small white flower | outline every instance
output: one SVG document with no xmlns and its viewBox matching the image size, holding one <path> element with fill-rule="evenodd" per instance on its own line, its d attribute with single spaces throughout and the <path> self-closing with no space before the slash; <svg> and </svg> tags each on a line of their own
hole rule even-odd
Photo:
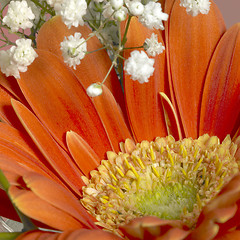
<svg viewBox="0 0 240 240">
<path fill-rule="evenodd" d="M 102 94 L 103 90 L 102 91 L 102 86 L 100 84 L 94 83 L 92 84 L 88 87 L 86 91 L 88 96 L 91 97 L 96 97 Z"/>
<path fill-rule="evenodd" d="M 33 13 L 31 8 L 30 8 L 25 0 L 21 1 L 11 1 L 9 5 L 8 6 L 8 10 L 6 15 L 3 19 L 3 23 L 8 26 L 11 30 L 12 32 L 16 32 L 20 29 L 19 28 L 25 29 L 30 28 L 33 26 L 33 21 L 35 17 L 35 16 Z"/>
<path fill-rule="evenodd" d="M 149 77 L 153 75 L 154 69 L 153 64 L 154 66 L 154 59 L 149 58 L 145 52 L 143 51 L 140 52 L 136 50 L 131 52 L 131 56 L 126 60 L 124 65 L 124 69 L 128 75 L 131 75 L 131 78 L 134 80 L 138 80 L 140 84 L 141 83 L 147 82 L 149 81 Z"/>
<path fill-rule="evenodd" d="M 19 39 L 15 42 L 17 46 L 12 46 L 9 50 L 0 52 L 0 63 L 1 71 L 7 76 L 13 75 L 16 78 L 20 78 L 20 76 L 19 72 L 25 72 L 27 71 L 27 67 L 31 64 L 38 55 L 32 47 L 32 45 L 31 47 L 32 41 L 28 39 Z"/>
<path fill-rule="evenodd" d="M 63 41 L 60 45 L 61 47 L 62 54 L 64 59 L 64 62 L 68 64 L 69 66 L 74 68 L 75 69 L 76 69 L 76 65 L 79 65 L 82 59 L 84 58 L 87 51 L 87 46 L 86 42 L 84 38 L 81 38 L 81 33 L 75 33 L 73 37 L 73 35 L 71 35 L 67 38 L 65 37 Z"/>
<path fill-rule="evenodd" d="M 114 13 L 114 19 L 120 22 L 125 20 L 127 16 L 127 9 L 124 7 L 121 8 Z"/>
<path fill-rule="evenodd" d="M 130 13 L 135 16 L 139 16 L 143 14 L 144 10 L 144 6 L 141 2 L 135 1 L 129 1 L 128 6 Z"/>
<path fill-rule="evenodd" d="M 167 21 L 168 17 L 168 14 L 162 12 L 161 4 L 157 2 L 158 3 L 154 2 L 151 1 L 144 6 L 144 11 L 142 15 L 140 16 L 139 17 L 139 21 L 145 26 L 150 29 L 154 29 L 152 28 L 164 30 L 164 27 L 162 21 Z"/>
<path fill-rule="evenodd" d="M 123 6 L 123 0 L 110 0 L 110 3 L 113 9 L 117 10 Z"/>
<path fill-rule="evenodd" d="M 56 3 L 54 4 L 54 8 L 56 12 L 57 15 L 61 15 L 63 21 L 68 28 L 71 28 L 72 26 L 77 27 L 80 25 L 83 26 L 84 24 L 83 16 L 86 14 L 87 10 L 87 4 L 85 0 L 62 0 L 61 3 Z"/>
<path fill-rule="evenodd" d="M 208 0 L 181 0 L 180 6 L 182 6 L 186 8 L 187 13 L 193 16 L 197 16 L 200 13 L 204 14 L 208 14 L 208 13 L 210 9 L 210 4 L 212 3 Z"/>
<path fill-rule="evenodd" d="M 14 76 L 16 78 L 20 78 L 19 71 L 17 65 L 11 63 L 12 57 L 12 53 L 11 55 L 10 49 L 6 50 L 7 51 L 1 50 L 0 53 L 0 66 L 1 72 L 5 74 L 7 77 L 10 76 Z"/>
<path fill-rule="evenodd" d="M 46 0 L 46 1 L 51 7 L 55 7 L 56 4 L 61 4 L 63 0 Z"/>
<path fill-rule="evenodd" d="M 159 44 L 157 34 L 152 33 L 151 37 L 146 39 L 144 45 L 144 49 L 147 53 L 150 56 L 154 57 L 159 54 L 163 52 L 165 49 L 166 48 L 162 45 L 161 41 Z"/>
</svg>

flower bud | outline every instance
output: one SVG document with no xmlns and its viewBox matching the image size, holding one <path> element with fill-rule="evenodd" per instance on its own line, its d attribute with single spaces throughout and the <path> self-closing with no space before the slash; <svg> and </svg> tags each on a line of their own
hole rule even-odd
<svg viewBox="0 0 240 240">
<path fill-rule="evenodd" d="M 130 13 L 135 16 L 139 16 L 143 14 L 144 10 L 144 5 L 140 2 L 132 1 L 134 2 L 130 2 L 129 7 Z"/>
<path fill-rule="evenodd" d="M 110 3 L 113 9 L 117 10 L 123 6 L 123 0 L 110 0 Z"/>
<path fill-rule="evenodd" d="M 120 22 L 125 20 L 127 16 L 126 12 L 122 9 L 120 9 L 116 11 L 114 15 L 114 19 L 115 19 Z"/>
<path fill-rule="evenodd" d="M 92 84 L 88 87 L 86 91 L 88 96 L 91 97 L 96 97 L 102 94 L 103 90 L 102 91 L 102 87 L 101 85 L 97 83 L 94 83 Z"/>
</svg>

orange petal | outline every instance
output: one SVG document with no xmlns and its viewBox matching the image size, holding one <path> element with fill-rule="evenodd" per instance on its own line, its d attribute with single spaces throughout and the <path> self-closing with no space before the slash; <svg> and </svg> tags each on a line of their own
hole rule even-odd
<svg viewBox="0 0 240 240">
<path fill-rule="evenodd" d="M 145 239 L 150 240 L 156 240 L 154 239 L 165 240 L 171 239 L 175 240 L 184 239 L 189 235 L 189 231 L 187 227 L 181 221 L 177 220 L 165 220 L 155 217 L 151 216 L 147 216 L 149 217 L 137 218 L 125 225 L 120 227 L 120 228 L 127 237 L 131 240 Z"/>
<path fill-rule="evenodd" d="M 75 230 L 71 231 L 69 230 L 62 233 L 54 233 L 42 232 L 38 230 L 37 230 L 26 232 L 20 235 L 16 240 L 120 240 L 123 238 L 120 238 L 114 234 L 109 233 L 105 231 L 100 230 L 96 230 L 78 229 L 79 230 Z"/>
<path fill-rule="evenodd" d="M 76 32 L 80 32 L 86 40 L 91 32 L 89 26 L 80 26 L 77 28 L 72 27 L 71 29 L 68 29 L 62 21 L 60 16 L 56 16 L 44 24 L 41 28 L 38 34 L 37 41 L 37 45 L 38 49 L 43 49 L 51 52 L 63 59 L 61 50 L 60 49 L 60 44 L 64 39 L 65 36 L 73 35 Z M 87 54 L 81 62 L 81 64 L 77 66 L 76 70 L 73 70 L 75 74 L 79 79 L 85 89 L 91 84 L 97 82 L 102 82 L 108 71 L 112 63 L 106 51 L 102 50 L 89 54 Z M 116 100 L 123 110 L 124 108 L 124 100 L 119 81 L 114 69 L 110 74 L 105 83 L 110 90 L 113 94 Z M 95 35 L 87 41 L 87 51 L 89 52 L 103 47 Z"/>
<path fill-rule="evenodd" d="M 62 210 L 53 206 L 45 201 L 36 196 L 33 192 L 27 190 L 16 188 L 18 187 L 10 186 L 9 193 L 11 197 L 13 202 L 17 207 L 20 210 L 26 215 L 51 227 L 60 230 L 77 229 L 85 226 L 74 218 L 74 217 Z"/>
<path fill-rule="evenodd" d="M 201 100 L 204 82 L 208 65 L 214 50 L 220 38 L 225 30 L 224 22 L 220 12 L 213 1 L 211 5 L 210 12 L 206 15 L 201 14 L 195 17 L 188 15 L 185 8 L 179 6 L 179 1 L 175 1 L 170 14 L 166 39 L 168 43 L 166 52 L 168 55 L 170 69 L 168 69 L 171 75 L 171 82 L 170 87 L 173 86 L 173 92 L 176 98 L 177 105 L 182 122 L 186 137 L 190 137 L 197 138 L 198 134 Z"/>
<path fill-rule="evenodd" d="M 155 68 L 154 75 L 150 78 L 148 83 L 141 84 L 138 82 L 131 79 L 129 75 L 124 74 L 124 79 L 126 102 L 130 124 L 137 141 L 139 142 L 143 140 L 152 140 L 159 136 L 167 136 L 167 131 L 165 125 L 163 112 L 159 95 L 158 93 L 167 91 L 166 81 L 167 77 L 165 62 L 165 52 L 164 52 L 155 58 L 155 62 L 154 66 Z M 128 41 L 125 47 L 129 47 L 142 46 L 146 38 L 151 36 L 153 32 L 158 35 L 158 40 L 162 43 L 162 39 L 159 31 L 151 31 L 140 24 L 135 17 L 133 17 L 130 24 L 129 30 L 127 36 Z M 129 50 L 124 51 L 124 57 L 128 58 L 130 54 Z"/>
<path fill-rule="evenodd" d="M 215 240 L 239 240 L 240 238 L 240 231 L 238 230 L 233 230 L 235 231 L 231 231 L 219 237 L 215 238 Z"/>
<path fill-rule="evenodd" d="M 0 157 L 1 155 L 0 161 L 0 165 L 3 169 L 11 171 L 11 169 L 20 174 L 19 168 L 27 170 L 35 171 L 42 174 L 47 175 L 59 182 L 58 178 L 52 173 L 56 171 L 48 164 L 48 163 L 36 147 L 32 141 L 29 136 L 27 136 L 22 130 L 21 132 L 6 124 L 0 122 Z"/>
<path fill-rule="evenodd" d="M 120 149 L 119 148 L 119 143 L 124 141 L 128 138 L 132 139 L 132 137 L 126 124 L 121 110 L 119 107 L 112 94 L 108 89 L 107 87 L 103 86 L 103 94 L 100 96 L 93 98 L 93 102 L 100 117 L 104 126 L 110 141 L 114 149 L 117 153 Z"/>
<path fill-rule="evenodd" d="M 28 188 L 30 188 L 33 193 L 40 198 L 53 206 L 62 210 L 74 217 L 84 225 L 88 228 L 96 228 L 91 217 L 87 213 L 87 212 L 83 207 L 78 199 L 69 191 L 64 188 L 60 185 L 53 181 L 45 177 L 38 174 L 33 173 L 29 173 L 23 177 L 23 178 L 26 183 Z"/>
<path fill-rule="evenodd" d="M 76 133 L 72 131 L 68 132 L 67 131 L 66 138 L 68 148 L 77 165 L 86 176 L 89 176 L 89 172 L 96 168 L 100 163 L 100 159 L 99 158 L 90 146 Z"/>
<path fill-rule="evenodd" d="M 240 111 L 239 104 L 240 106 L 240 71 L 239 67 L 240 59 L 240 24 L 236 24 L 225 33 L 218 45 L 210 64 L 204 88 L 201 110 L 200 127 L 200 135 L 207 133 L 211 135 L 216 135 L 223 140 L 227 134 L 231 134 L 235 125 L 240 125 L 239 119 Z"/>
<path fill-rule="evenodd" d="M 25 107 L 20 103 L 16 101 L 13 101 L 13 107 L 19 118 L 24 127 L 29 134 L 32 139 L 50 164 L 71 188 L 78 194 L 83 184 L 81 178 L 82 174 L 77 168 L 77 167 L 72 160 L 62 148 L 58 145 L 47 131 L 42 125 L 36 117 Z"/>
<path fill-rule="evenodd" d="M 73 73 L 54 55 L 48 52 L 42 50 L 38 50 L 38 56 L 35 60 L 29 67 L 27 72 L 21 74 L 21 80 L 19 80 L 19 85 L 32 108 L 35 113 L 41 121 L 48 129 L 61 146 L 65 148 L 65 135 L 67 131 L 71 130 L 76 132 L 88 142 L 88 143 L 101 158 L 103 158 L 106 151 L 111 149 L 111 147 L 103 126 L 93 104 L 83 88 Z"/>
</svg>

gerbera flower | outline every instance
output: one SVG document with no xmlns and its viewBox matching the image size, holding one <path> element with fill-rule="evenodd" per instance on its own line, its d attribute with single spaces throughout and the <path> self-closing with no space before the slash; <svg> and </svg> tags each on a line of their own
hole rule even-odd
<svg viewBox="0 0 240 240">
<path fill-rule="evenodd" d="M 103 51 L 85 57 L 80 66 L 73 71 L 64 65 L 59 46 L 64 37 L 74 33 L 76 29 L 68 30 L 57 16 L 41 27 L 38 37 L 38 57 L 18 81 L 1 76 L 1 102 L 0 115 L 4 123 L 0 123 L 0 167 L 10 182 L 9 195 L 16 206 L 25 214 L 35 220 L 37 225 L 64 232 L 57 233 L 37 230 L 21 234 L 17 239 L 120 239 L 124 237 L 131 239 L 238 239 L 240 235 L 239 230 L 240 176 L 238 167 L 240 158 L 239 120 L 240 88 L 239 51 L 240 46 L 239 23 L 226 31 L 221 15 L 213 1 L 208 15 L 194 18 L 186 14 L 186 10 L 179 6 L 179 1 L 166 1 L 164 7 L 170 18 L 163 32 L 154 31 L 165 43 L 166 50 L 155 59 L 155 71 L 148 84 L 140 84 L 132 81 L 127 74 L 125 77 L 123 97 L 116 73 L 112 72 L 107 81 L 101 96 L 91 99 L 86 95 L 86 89 L 91 83 L 102 81 L 111 64 L 107 54 Z M 140 46 L 153 32 L 146 29 L 133 19 L 128 35 L 128 45 L 133 46 Z M 100 44 L 93 37 L 88 43 L 89 52 Z M 86 38 L 90 31 L 85 26 L 77 29 Z M 6 206 L 7 201 L 2 190 L 3 202 L 0 207 Z M 12 211 L 5 212 L 10 217 L 15 217 Z M 126 59 L 130 53 L 126 51 L 125 55 Z"/>
</svg>

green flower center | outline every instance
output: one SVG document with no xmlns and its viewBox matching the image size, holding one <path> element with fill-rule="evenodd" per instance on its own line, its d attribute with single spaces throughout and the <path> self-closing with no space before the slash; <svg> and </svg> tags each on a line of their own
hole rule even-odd
<svg viewBox="0 0 240 240">
<path fill-rule="evenodd" d="M 177 141 L 171 136 L 164 138 L 157 138 L 152 142 L 144 141 L 135 145 L 131 140 L 127 140 L 124 144 L 120 144 L 122 151 L 118 154 L 111 152 L 107 152 L 108 160 L 103 160 L 97 170 L 91 171 L 91 179 L 83 178 L 87 186 L 83 188 L 83 198 L 80 200 L 85 207 L 97 220 L 97 224 L 106 229 L 122 235 L 118 227 L 137 217 L 148 216 L 156 216 L 162 219 L 177 220 L 181 220 L 191 228 L 195 227 L 198 217 L 202 209 L 207 203 L 218 194 L 224 184 L 228 182 L 238 171 L 238 165 L 234 157 L 237 147 L 231 140 L 228 135 L 221 144 L 217 137 L 211 137 L 204 135 L 195 140 L 190 138 Z"/>
</svg>

